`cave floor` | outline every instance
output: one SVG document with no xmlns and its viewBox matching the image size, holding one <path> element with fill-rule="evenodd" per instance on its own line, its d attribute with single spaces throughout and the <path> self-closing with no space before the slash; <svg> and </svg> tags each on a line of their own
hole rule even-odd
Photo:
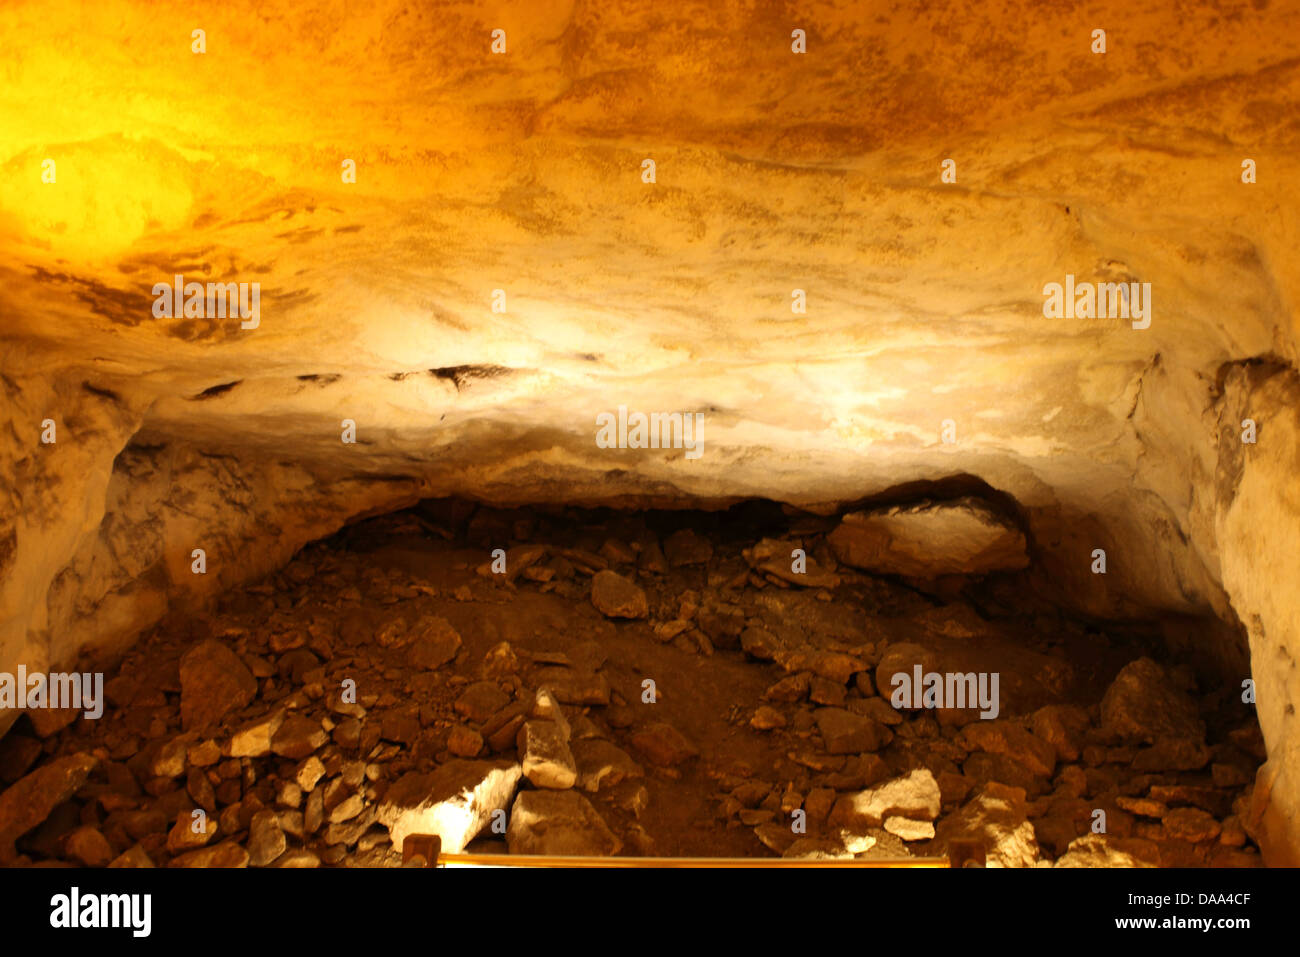
<svg viewBox="0 0 1300 957">
<path fill-rule="evenodd" d="M 803 587 L 753 568 L 744 553 L 765 535 L 802 543 L 828 568 L 816 519 L 689 526 L 691 512 L 674 518 L 675 534 L 637 514 L 560 511 L 534 516 L 483 509 L 468 523 L 416 510 L 371 519 L 306 548 L 279 574 L 226 595 L 208 612 L 169 619 L 143 637 L 107 677 L 108 710 L 101 721 L 77 720 L 44 740 L 40 762 L 85 751 L 100 759 L 83 786 L 17 843 L 18 863 L 223 866 L 399 866 L 388 791 L 396 781 L 462 760 L 517 763 L 534 747 L 515 797 L 486 826 L 467 850 L 709 857 L 943 855 L 957 839 L 979 842 L 994 865 L 1256 866 L 1259 854 L 1243 828 L 1246 795 L 1262 754 L 1258 728 L 1235 718 L 1227 692 L 1200 692 L 1189 669 L 1169 663 L 1165 693 L 1192 698 L 1207 728 L 1204 741 L 1143 740 L 1102 725 L 1100 704 L 1120 669 L 1137 658 L 1161 658 L 1160 644 L 1142 629 L 1076 621 L 1009 588 L 932 588 L 843 569 L 835 587 Z M 929 670 L 999 674 L 1000 713 L 987 721 L 969 708 L 895 710 L 881 685 L 910 655 Z M 554 726 L 534 694 L 545 687 L 559 699 L 567 741 L 524 743 L 523 720 Z M 593 576 L 607 569 L 623 576 L 603 603 L 610 617 L 593 604 Z M 20 725 L 5 740 L 4 755 L 33 751 L 31 729 Z M 566 796 L 518 815 L 519 798 L 541 789 Z M 206 641 L 235 651 L 236 664 L 193 654 Z M 509 547 L 504 574 L 493 571 L 493 541 Z M 182 712 L 220 715 L 201 729 Z"/>
</svg>

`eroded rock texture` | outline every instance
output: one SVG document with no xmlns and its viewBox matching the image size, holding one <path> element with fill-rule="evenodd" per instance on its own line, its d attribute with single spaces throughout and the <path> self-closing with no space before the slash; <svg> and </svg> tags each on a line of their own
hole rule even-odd
<svg viewBox="0 0 1300 957">
<path fill-rule="evenodd" d="M 1235 682 L 1253 676 L 1269 759 L 1257 814 L 1270 862 L 1300 863 L 1300 783 L 1295 778 L 1298 596 L 1290 565 L 1300 533 L 1292 473 L 1297 457 L 1297 46 L 1300 12 L 1274 1 L 1143 8 L 1108 0 L 1076 13 L 1022 0 L 962 9 L 916 3 L 881 14 L 841 4 L 766 5 L 644 2 L 415 5 L 379 0 L 358 10 L 297 3 L 292 14 L 234 2 L 197 13 L 144 3 L 6 6 L 0 29 L 13 55 L 0 107 L 0 669 L 54 667 L 126 644 L 147 624 L 284 564 L 301 546 L 357 518 L 452 492 L 496 502 L 716 505 L 757 495 L 820 510 L 958 476 L 1009 497 L 1025 525 L 1036 587 L 1089 614 L 1167 618 L 1171 644 Z M 1150 328 L 1113 320 L 1044 318 L 1042 288 L 1066 278 L 1151 283 Z M 599 448 L 595 416 L 617 410 L 703 412 L 701 452 Z M 195 281 L 261 283 L 259 325 L 203 316 L 155 318 L 152 287 L 178 274 Z M 1109 31 L 1106 54 L 1090 52 L 1095 27 Z M 1091 573 L 1093 549 L 1107 550 L 1107 575 Z M 1258 443 L 1242 444 L 1242 419 L 1258 423 Z M 492 29 L 506 30 L 507 52 L 490 53 Z M 807 30 L 807 53 L 790 52 L 794 28 Z M 356 444 L 341 444 L 342 419 L 356 422 Z M 957 182 L 940 182 L 943 159 L 956 160 Z M 206 551 L 207 574 L 192 574 L 193 549 Z M 1243 160 L 1256 161 L 1257 183 L 1242 183 Z M 356 183 L 342 182 L 343 160 L 356 160 Z M 43 420 L 54 420 L 57 442 L 42 444 Z M 806 293 L 807 312 L 792 312 L 792 290 Z M 208 49 L 190 52 L 200 26 Z"/>
</svg>

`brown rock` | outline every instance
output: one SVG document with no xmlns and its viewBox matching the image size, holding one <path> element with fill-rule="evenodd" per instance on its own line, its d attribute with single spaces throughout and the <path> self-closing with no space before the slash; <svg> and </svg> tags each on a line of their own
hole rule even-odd
<svg viewBox="0 0 1300 957">
<path fill-rule="evenodd" d="M 771 685 L 764 693 L 765 700 L 781 703 L 793 703 L 801 700 L 807 696 L 811 688 L 811 675 L 805 672 L 788 676 Z"/>
<path fill-rule="evenodd" d="M 1086 834 L 1070 843 L 1067 853 L 1054 862 L 1054 867 L 1122 867 L 1126 868 L 1149 867 L 1158 867 L 1160 863 L 1159 848 L 1153 841 L 1136 838 L 1123 838 L 1112 835 Z"/>
<path fill-rule="evenodd" d="M 759 731 L 766 731 L 785 727 L 787 722 L 784 716 L 774 708 L 764 705 L 756 709 L 750 721 L 750 726 Z"/>
<path fill-rule="evenodd" d="M 302 714 L 295 714 L 284 719 L 272 737 L 271 749 L 275 755 L 295 760 L 305 758 L 323 746 L 328 740 L 328 735 L 324 730 L 319 721 Z"/>
<path fill-rule="evenodd" d="M 467 758 L 477 757 L 484 748 L 484 739 L 481 734 L 463 725 L 455 725 L 448 731 L 447 748 L 450 753 L 458 757 Z"/>
<path fill-rule="evenodd" d="M 153 868 L 155 864 L 141 844 L 135 844 L 109 863 L 109 868 Z"/>
<path fill-rule="evenodd" d="M 188 868 L 247 868 L 251 856 L 241 847 L 231 842 L 224 842 L 212 847 L 207 847 L 187 853 L 175 858 L 169 863 L 169 867 Z"/>
<path fill-rule="evenodd" d="M 316 868 L 320 866 L 321 858 L 314 853 L 305 849 L 289 849 L 270 866 L 277 868 Z"/>
<path fill-rule="evenodd" d="M 178 814 L 174 825 L 168 835 L 166 843 L 169 852 L 178 853 L 207 845 L 218 832 L 219 828 L 218 820 L 206 815 L 196 816 L 193 812 L 183 811 Z"/>
<path fill-rule="evenodd" d="M 1196 843 L 1212 840 L 1220 835 L 1221 826 L 1217 820 L 1206 812 L 1197 808 L 1183 807 L 1168 812 L 1162 819 L 1165 832 L 1172 838 Z"/>
<path fill-rule="evenodd" d="M 272 754 L 272 740 L 285 719 L 284 709 L 278 709 L 245 724 L 232 733 L 230 745 L 230 755 L 235 758 L 252 757 L 263 757 Z"/>
<path fill-rule="evenodd" d="M 188 749 L 195 737 L 191 734 L 183 734 L 164 742 L 154 752 L 148 768 L 149 774 L 154 777 L 175 778 L 185 773 Z"/>
<path fill-rule="evenodd" d="M 507 808 L 523 772 L 517 763 L 502 761 L 474 761 L 452 760 L 431 773 L 408 772 L 390 786 L 378 805 L 377 820 L 388 828 L 394 850 L 400 852 L 405 837 L 410 833 L 439 834 L 444 852 L 457 854 L 490 823 L 494 811 Z"/>
<path fill-rule="evenodd" d="M 93 827 L 82 827 L 72 831 L 64 840 L 64 854 L 84 867 L 103 867 L 108 865 L 115 855 L 108 841 L 98 829 Z"/>
<path fill-rule="evenodd" d="M 391 711 L 383 714 L 380 723 L 380 735 L 383 740 L 395 742 L 406 745 L 413 745 L 419 737 L 421 730 L 418 709 L 413 706 Z"/>
<path fill-rule="evenodd" d="M 815 674 L 811 680 L 809 695 L 810 700 L 817 704 L 834 707 L 844 707 L 846 692 L 844 685 L 827 678 Z"/>
<path fill-rule="evenodd" d="M 834 755 L 877 751 L 888 745 L 893 738 L 893 734 L 888 728 L 872 719 L 838 708 L 820 708 L 813 714 L 828 752 Z"/>
<path fill-rule="evenodd" d="M 987 865 L 1003 867 L 1031 867 L 1039 860 L 1039 849 L 1033 825 L 1027 819 L 1026 795 L 1023 790 L 991 782 L 983 786 L 970 801 L 954 814 L 946 816 L 937 828 L 934 849 L 943 854 L 952 840 L 975 840 L 982 844 L 985 850 Z"/>
<path fill-rule="evenodd" d="M 923 674 L 937 671 L 938 659 L 937 655 L 926 647 L 911 642 L 899 642 L 887 646 L 876 667 L 875 676 L 876 689 L 883 700 L 890 701 L 896 688 L 894 677 L 898 674 L 905 674 L 910 682 L 913 678 L 915 665 L 921 665 Z"/>
<path fill-rule="evenodd" d="M 623 844 L 611 831 L 590 802 L 578 792 L 571 791 L 523 791 L 516 798 L 510 816 L 506 839 L 511 854 L 555 855 L 560 856 L 603 856 L 616 854 Z"/>
<path fill-rule="evenodd" d="M 890 705 L 883 697 L 870 697 L 850 702 L 849 706 L 854 712 L 870 718 L 887 726 L 896 726 L 902 724 L 905 720 L 904 716 Z"/>
<path fill-rule="evenodd" d="M 587 792 L 596 792 L 603 787 L 618 786 L 622 781 L 642 777 L 643 769 L 626 752 L 605 740 L 597 738 L 574 741 L 571 746 L 577 770 L 577 782 Z"/>
<path fill-rule="evenodd" d="M 70 798 L 85 782 L 99 761 L 90 754 L 78 753 L 47 762 L 25 776 L 0 794 L 0 858 L 5 857 L 7 849 L 18 837 L 44 822 L 54 808 Z"/>
<path fill-rule="evenodd" d="M 740 636 L 741 647 L 745 653 L 758 660 L 765 661 L 774 660 L 777 653 L 781 647 L 780 642 L 768 631 L 760 627 L 754 626 L 744 629 Z"/>
<path fill-rule="evenodd" d="M 633 733 L 630 738 L 631 745 L 650 763 L 659 766 L 674 766 L 698 756 L 698 750 L 678 731 L 669 724 L 662 722 L 656 722 L 647 725 Z"/>
<path fill-rule="evenodd" d="M 1037 710 L 1029 717 L 1030 729 L 1035 736 L 1051 745 L 1055 750 L 1058 761 L 1078 761 L 1083 743 L 1083 736 L 1089 725 L 1087 713 L 1080 708 L 1068 705 L 1048 705 Z"/>
<path fill-rule="evenodd" d="M 487 677 L 502 677 L 517 673 L 519 669 L 519 661 L 518 657 L 509 643 L 502 641 L 492 647 L 485 653 L 483 661 L 480 666 L 480 673 Z"/>
<path fill-rule="evenodd" d="M 1181 771 L 1200 770 L 1209 763 L 1212 755 L 1210 748 L 1200 739 L 1183 737 L 1175 738 L 1161 737 L 1156 739 L 1153 746 L 1139 750 L 1132 760 L 1133 770 L 1141 772 L 1164 771 Z"/>
<path fill-rule="evenodd" d="M 886 817 L 903 817 L 915 820 L 933 821 L 940 813 L 940 788 L 928 769 L 917 769 L 904 776 L 858 793 L 841 797 L 836 803 L 830 815 L 830 825 L 857 831 L 866 828 L 880 828 Z"/>
<path fill-rule="evenodd" d="M 1123 809 L 1135 815 L 1157 819 L 1163 818 L 1169 811 L 1168 807 L 1160 802 L 1145 798 L 1120 795 L 1115 798 L 1116 804 Z"/>
<path fill-rule="evenodd" d="M 907 842 L 927 840 L 934 838 L 936 834 L 934 824 L 930 821 L 919 821 L 900 816 L 891 816 L 884 819 L 883 829 Z"/>
<path fill-rule="evenodd" d="M 1141 658 L 1127 664 L 1118 674 L 1107 691 L 1101 703 L 1101 720 L 1106 730 L 1125 738 L 1150 742 L 1162 737 L 1204 739 L 1205 731 L 1195 701 L 1171 681 L 1166 671 L 1151 659 Z"/>
<path fill-rule="evenodd" d="M 294 772 L 296 782 L 303 792 L 310 792 L 314 790 L 318 782 L 326 774 L 326 768 L 318 757 L 311 755 L 301 762 Z"/>
<path fill-rule="evenodd" d="M 946 575 L 965 575 L 1026 568 L 1028 561 L 1025 538 L 1018 528 L 979 500 L 966 498 L 948 502 L 928 503 L 846 514 L 827 540 L 838 561 L 867 571 L 926 579 Z"/>
<path fill-rule="evenodd" d="M 1015 722 L 1003 719 L 977 721 L 964 726 L 957 736 L 957 742 L 966 749 L 1013 756 L 1035 774 L 1047 777 L 1054 773 L 1056 761 L 1056 748 L 1051 744 L 1037 737 Z"/>
<path fill-rule="evenodd" d="M 198 743 L 191 745 L 187 752 L 187 760 L 190 766 L 197 768 L 206 768 L 217 764 L 221 759 L 221 751 L 216 741 L 212 739 L 206 739 Z"/>
<path fill-rule="evenodd" d="M 597 673 L 561 667 L 540 668 L 536 675 L 536 684 L 549 690 L 561 704 L 572 705 L 608 705 L 610 701 L 610 687 L 604 676 Z"/>
<path fill-rule="evenodd" d="M 254 867 L 264 867 L 277 860 L 286 850 L 287 842 L 276 811 L 262 810 L 253 815 L 249 826 L 248 849 L 248 864 Z"/>
<path fill-rule="evenodd" d="M 964 775 L 975 782 L 977 786 L 992 782 L 1025 790 L 1030 797 L 1035 797 L 1044 792 L 1047 786 L 1047 779 L 1036 774 L 1017 759 L 1007 754 L 998 754 L 980 751 L 971 753 L 962 763 L 962 770 Z"/>
<path fill-rule="evenodd" d="M 478 723 L 482 723 L 510 703 L 510 697 L 494 682 L 482 681 L 470 684 L 454 703 L 455 711 L 468 720 Z"/>
<path fill-rule="evenodd" d="M 250 704 L 257 692 L 256 679 L 237 655 L 224 644 L 215 640 L 207 640 L 190 649 L 180 660 L 181 708 L 182 725 L 185 730 L 201 730 L 220 721 L 226 714 Z"/>
<path fill-rule="evenodd" d="M 843 652 L 814 649 L 781 649 L 774 652 L 773 659 L 788 672 L 810 671 L 841 686 L 845 686 L 855 673 L 867 670 L 870 666 L 863 658 Z"/>
<path fill-rule="evenodd" d="M 696 534 L 693 529 L 685 528 L 673 533 L 664 541 L 663 552 L 670 566 L 702 565 L 709 562 L 713 554 L 713 547 L 707 539 Z"/>
<path fill-rule="evenodd" d="M 217 809 L 215 792 L 206 772 L 199 768 L 191 768 L 187 775 L 186 790 L 197 806 L 211 813 L 215 813 Z"/>
<path fill-rule="evenodd" d="M 535 787 L 561 790 L 573 787 L 577 780 L 577 770 L 574 756 L 568 745 L 566 729 L 554 720 L 533 719 L 525 722 L 518 734 L 517 745 L 521 760 L 523 773 Z"/>
<path fill-rule="evenodd" d="M 455 658 L 462 645 L 461 637 L 446 619 L 438 616 L 423 616 L 410 631 L 414 637 L 407 651 L 407 659 L 411 667 L 420 670 L 435 670 Z"/>
<path fill-rule="evenodd" d="M 596 573 L 592 580 L 591 597 L 592 604 L 606 617 L 634 619 L 643 618 L 648 614 L 648 603 L 644 590 L 616 572 L 605 570 Z"/>
</svg>

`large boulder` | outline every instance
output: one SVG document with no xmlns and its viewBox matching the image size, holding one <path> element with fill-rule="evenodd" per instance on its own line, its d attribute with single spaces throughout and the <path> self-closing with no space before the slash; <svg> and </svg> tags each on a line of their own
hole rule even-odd
<svg viewBox="0 0 1300 957">
<path fill-rule="evenodd" d="M 98 759 L 89 754 L 79 753 L 51 760 L 25 776 L 0 794 L 0 860 L 11 856 L 13 842 L 20 836 L 44 822 L 56 806 L 69 799 L 82 785 L 98 763 Z"/>
<path fill-rule="evenodd" d="M 506 834 L 510 854 L 573 856 L 603 856 L 616 854 L 623 844 L 613 833 L 587 798 L 574 791 L 522 791 L 515 800 Z"/>
<path fill-rule="evenodd" d="M 918 821 L 932 821 L 939 815 L 941 803 L 940 789 L 932 773 L 927 769 L 917 769 L 906 775 L 865 790 L 839 798 L 833 808 L 829 819 L 832 826 L 852 831 L 880 828 L 886 819 L 897 817 Z"/>
<path fill-rule="evenodd" d="M 218 722 L 228 714 L 249 704 L 257 694 L 257 682 L 248 668 L 232 650 L 218 640 L 207 640 L 190 649 L 181 659 L 179 667 L 182 727 L 186 730 L 202 730 Z"/>
<path fill-rule="evenodd" d="M 950 502 L 926 503 L 846 514 L 827 539 L 840 562 L 871 572 L 929 579 L 944 575 L 965 575 L 1023 569 L 1029 564 L 1025 538 L 1017 526 L 974 498 L 965 498 Z"/>
<path fill-rule="evenodd" d="M 1005 867 L 1030 867 L 1037 863 L 1040 853 L 1033 825 L 1027 818 L 1026 794 L 1022 789 L 989 782 L 984 785 L 976 795 L 956 812 L 945 817 L 937 826 L 934 849 L 940 853 L 946 852 L 950 842 L 957 840 L 971 840 L 979 842 L 985 848 L 986 866 Z"/>
<path fill-rule="evenodd" d="M 491 822 L 494 811 L 507 809 L 522 774 L 520 766 L 516 762 L 453 760 L 430 773 L 407 772 L 388 789 L 378 806 L 377 821 L 388 828 L 394 849 L 400 852 L 405 838 L 411 834 L 437 834 L 441 839 L 443 852 L 459 853 Z"/>
<path fill-rule="evenodd" d="M 1125 666 L 1110 685 L 1101 703 L 1101 721 L 1105 729 L 1125 738 L 1153 743 L 1159 738 L 1204 738 L 1205 725 L 1199 717 L 1196 703 L 1192 697 L 1174 684 L 1165 669 L 1149 658 L 1139 658 Z"/>
</svg>

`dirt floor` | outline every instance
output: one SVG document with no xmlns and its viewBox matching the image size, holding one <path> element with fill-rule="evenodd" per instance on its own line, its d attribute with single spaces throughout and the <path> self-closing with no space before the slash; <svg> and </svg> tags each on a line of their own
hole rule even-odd
<svg viewBox="0 0 1300 957">
<path fill-rule="evenodd" d="M 1164 655 L 1152 629 L 1077 621 L 1030 597 L 1018 579 L 928 583 L 860 573 L 838 564 L 824 542 L 835 521 L 756 505 L 716 514 L 497 510 L 442 502 L 364 522 L 306 549 L 281 574 L 227 595 L 209 613 L 168 621 L 141 639 L 108 678 L 109 709 L 101 721 L 79 719 L 41 739 L 23 721 L 0 745 L 3 782 L 28 779 L 62 756 L 88 755 L 79 781 L 10 852 L 16 863 L 208 866 L 397 866 L 402 859 L 389 834 L 408 809 L 389 800 L 390 787 L 454 762 L 523 761 L 525 775 L 469 850 L 685 856 L 937 856 L 973 839 L 991 864 L 1255 866 L 1259 857 L 1243 826 L 1250 785 L 1262 753 L 1258 730 L 1227 689 L 1203 688 L 1185 665 L 1129 665 Z M 1000 714 L 982 721 L 973 709 L 893 708 L 886 677 L 914 663 L 944 673 L 999 674 Z M 801 579 L 759 571 L 751 549 L 764 538 L 802 546 L 833 585 L 801 588 Z M 537 708 L 542 688 L 558 698 L 565 739 L 528 757 L 520 728 L 549 733 L 558 725 Z M 531 791 L 564 794 L 563 803 L 518 812 Z M 1189 714 L 1181 727 L 1162 727 L 1161 711 Z M 507 549 L 505 571 L 491 567 L 497 547 Z"/>
</svg>

